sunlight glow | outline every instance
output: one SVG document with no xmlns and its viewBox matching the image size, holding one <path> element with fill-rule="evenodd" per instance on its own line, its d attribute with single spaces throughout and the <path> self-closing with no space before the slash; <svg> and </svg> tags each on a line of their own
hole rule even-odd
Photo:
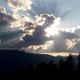
<svg viewBox="0 0 80 80">
<path fill-rule="evenodd" d="M 18 10 L 22 10 L 26 11 L 27 9 L 31 9 L 32 2 L 29 0 L 8 0 L 8 3 L 10 7 L 11 7 L 13 11 L 18 12 Z"/>
<path fill-rule="evenodd" d="M 21 49 L 29 52 L 36 53 L 37 53 L 37 52 L 41 54 L 43 52 L 47 52 L 45 51 L 49 49 L 47 48 L 51 48 L 49 47 L 55 42 L 51 41 L 47 41 L 45 44 L 39 45 L 32 45 L 26 48 L 27 47 Z"/>
<path fill-rule="evenodd" d="M 54 56 L 65 56 L 63 57 L 68 56 L 71 54 L 68 52 L 63 52 L 59 53 L 55 52 L 56 53 L 48 53 L 49 55 Z M 72 53 L 72 55 L 76 56 L 80 54 L 77 53 Z"/>
<path fill-rule="evenodd" d="M 40 54 L 44 54 L 57 57 L 58 56 L 60 56 L 65 57 L 70 55 L 70 53 L 68 52 L 60 52 L 62 53 L 57 52 L 49 53 L 44 52 Z M 71 53 L 71 55 L 76 56 L 80 55 L 77 53 Z"/>
<path fill-rule="evenodd" d="M 13 16 L 16 20 L 13 22 L 11 22 L 11 28 L 18 28 L 23 31 L 25 30 L 25 27 L 24 26 L 26 22 L 30 22 L 32 20 L 28 17 L 23 15 L 17 14 L 19 13 L 14 13 Z"/>
<path fill-rule="evenodd" d="M 77 40 L 75 38 L 71 40 L 67 39 L 66 40 L 66 45 L 68 46 L 68 50 L 69 49 L 75 46 L 77 42 Z"/>
<path fill-rule="evenodd" d="M 55 19 L 53 24 L 49 27 L 45 29 L 45 31 L 47 34 L 46 35 L 47 37 L 54 36 L 59 34 L 59 28 L 57 27 L 60 23 L 61 18 L 59 17 Z"/>
</svg>

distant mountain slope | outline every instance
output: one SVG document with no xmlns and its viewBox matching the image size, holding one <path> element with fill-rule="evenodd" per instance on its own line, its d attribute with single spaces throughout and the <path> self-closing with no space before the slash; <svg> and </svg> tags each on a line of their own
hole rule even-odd
<svg viewBox="0 0 80 80">
<path fill-rule="evenodd" d="M 47 55 L 39 54 L 27 53 L 22 51 L 14 50 L 0 50 L 0 70 L 13 70 L 18 67 L 24 67 L 29 64 L 33 64 L 34 66 L 40 63 L 41 62 L 48 62 L 52 60 L 57 59 L 55 57 Z"/>
</svg>

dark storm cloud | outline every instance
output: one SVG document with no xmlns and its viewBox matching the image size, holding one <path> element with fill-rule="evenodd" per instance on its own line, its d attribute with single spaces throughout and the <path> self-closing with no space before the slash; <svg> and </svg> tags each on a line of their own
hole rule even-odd
<svg viewBox="0 0 80 80">
<path fill-rule="evenodd" d="M 7 48 L 16 49 L 20 49 L 24 47 L 26 47 L 26 48 L 33 45 L 39 45 L 37 46 L 42 45 L 43 45 L 47 42 L 45 41 L 54 41 L 54 44 L 52 46 L 50 50 L 53 52 L 54 51 L 58 52 L 61 51 L 67 51 L 66 39 L 70 39 L 77 38 L 77 37 L 76 33 L 73 33 L 64 31 L 60 31 L 59 34 L 60 35 L 56 35 L 58 36 L 52 38 L 48 38 L 45 36 L 46 34 L 44 30 L 45 28 L 54 23 L 55 17 L 54 15 L 44 14 L 42 14 L 39 16 L 43 18 L 41 19 L 45 18 L 44 24 L 42 25 L 38 25 L 39 22 L 43 22 L 43 20 L 38 21 L 36 24 L 36 26 L 34 23 L 30 22 L 25 22 L 25 26 L 24 24 L 25 29 L 30 30 L 34 29 L 34 31 L 32 35 L 28 35 L 26 32 L 26 34 L 23 38 L 23 41 L 20 41 L 19 38 L 23 33 L 24 35 L 24 31 L 19 30 L 6 32 L 0 32 L 0 38 L 2 45 L 0 45 L 0 48 Z M 0 27 L 1 25 L 0 29 L 2 27 L 7 27 L 5 26 L 9 27 L 10 30 L 10 22 L 16 21 L 15 20 L 12 16 L 2 13 L 0 13 L 0 25 L 1 23 Z M 79 50 L 79 47 L 76 47 L 76 46 L 80 46 L 77 44 L 76 44 L 75 48 L 77 50 Z"/>
<path fill-rule="evenodd" d="M 10 22 L 15 21 L 15 19 L 10 15 L 0 12 L 0 28 L 3 27 L 5 27 L 10 26 Z"/>
<path fill-rule="evenodd" d="M 32 4 L 32 2 L 29 0 L 20 1 L 18 0 L 17 4 L 16 1 L 12 0 L 7 0 L 8 2 L 9 7 L 11 8 L 12 12 L 13 15 L 8 15 L 10 14 L 0 12 L 0 48 L 19 49 L 26 47 L 27 49 L 30 46 L 35 46 L 35 45 L 39 46 L 42 45 L 46 45 L 44 44 L 48 41 L 53 41 L 54 43 L 53 45 L 52 43 L 51 49 L 49 50 L 58 52 L 61 51 L 67 51 L 66 39 L 70 40 L 76 38 L 77 40 L 77 36 L 79 36 L 75 34 L 77 33 L 73 33 L 64 31 L 60 31 L 59 34 L 54 37 L 48 38 L 47 39 L 46 34 L 44 30 L 45 29 L 54 23 L 55 18 L 58 18 L 54 16 L 58 14 L 59 13 L 55 13 L 57 12 L 56 7 L 57 7 L 56 4 L 57 6 L 56 0 L 46 0 L 46 3 L 45 0 L 37 0 Z M 31 16 L 36 18 L 33 20 L 33 24 L 32 22 L 27 22 L 24 17 L 23 20 L 20 14 L 19 10 L 24 10 L 22 11 L 28 10 L 30 9 L 32 10 L 30 10 L 30 16 L 33 15 Z M 16 30 L 14 31 L 11 27 L 11 22 L 13 22 L 16 21 L 16 23 L 13 23 L 13 27 L 14 29 L 16 25 L 18 26 L 18 30 Z M 78 41 L 76 45 L 75 44 L 75 49 L 79 50 L 80 45 L 78 44 L 80 44 Z M 33 33 L 31 34 L 27 34 L 27 30 L 28 32 L 29 30 L 33 30 Z M 67 15 L 69 11 L 66 12 L 66 13 L 61 16 L 62 17 L 66 16 Z M 7 29 L 6 33 L 5 31 L 1 31 L 1 28 L 6 29 Z M 35 51 L 38 51 L 42 49 L 42 47 L 40 47 Z M 17 21 L 13 18 L 13 16 L 16 17 Z M 23 38 L 23 41 L 20 40 L 20 37 Z M 23 31 L 19 29 L 21 29 L 22 27 Z M 34 16 L 38 16 L 37 18 Z M 31 8 L 31 4 L 32 6 L 32 9 Z M 15 5 L 14 3 L 15 1 Z M 27 17 L 26 15 L 25 17 Z M 32 17 L 28 17 L 30 18 Z M 19 23 L 19 27 L 18 25 Z M 7 26 L 8 28 L 6 28 Z M 31 2 L 28 2 L 29 1 Z M 30 4 L 27 4 L 28 3 Z M 26 12 L 27 14 L 27 11 Z M 38 20 L 39 19 L 41 20 Z M 8 30 L 9 29 L 9 32 Z"/>
<path fill-rule="evenodd" d="M 45 29 L 50 26 L 50 25 L 54 23 L 55 18 L 54 14 L 40 14 L 40 16 L 37 16 L 35 22 L 36 23 L 26 22 L 24 28 L 25 26 L 27 30 L 34 29 L 34 33 L 33 31 L 32 35 L 25 34 L 27 35 L 23 37 L 24 40 L 28 46 L 35 45 L 43 45 L 47 42 L 46 41 L 52 40 L 48 38 L 47 39 Z M 42 23 L 43 23 L 43 24 L 42 25 Z"/>
<path fill-rule="evenodd" d="M 0 49 L 20 49 L 24 47 L 26 47 L 27 49 L 26 43 L 24 41 L 20 41 L 18 37 L 17 37 L 10 39 L 10 40 L 0 44 Z"/>
<path fill-rule="evenodd" d="M 9 49 L 13 48 L 12 49 L 16 48 L 14 49 L 19 49 L 25 46 L 24 41 L 19 40 L 22 39 L 23 34 L 24 34 L 23 30 L 19 29 L 22 27 L 19 25 L 18 27 L 14 27 L 17 25 L 16 23 L 18 22 L 19 23 L 17 24 L 22 24 L 17 21 L 19 21 L 21 19 L 22 20 L 22 19 L 18 12 L 18 10 L 22 10 L 20 9 L 25 10 L 32 8 L 31 7 L 32 2 L 30 0 L 20 1 L 22 2 L 18 1 L 18 2 L 19 2 L 21 3 L 17 3 L 13 0 L 7 0 L 8 4 L 7 2 L 8 6 L 9 4 L 10 10 L 12 10 L 12 8 L 15 8 L 13 10 L 14 11 L 10 11 L 13 13 L 8 12 L 8 14 L 6 10 L 7 10 L 7 9 L 3 7 L 0 7 L 0 48 L 4 49 L 8 48 Z M 14 1 L 15 3 L 16 4 L 19 4 L 19 6 L 15 5 L 14 4 L 13 5 Z M 24 18 L 24 22 L 22 21 L 22 23 L 27 22 L 25 20 Z M 16 10 L 16 14 L 15 12 Z M 18 18 L 20 17 L 20 19 Z M 22 26 L 24 26 L 23 24 Z M 9 15 L 10 14 L 12 15 Z M 17 15 L 18 14 L 18 17 Z"/>
<path fill-rule="evenodd" d="M 44 28 L 48 27 L 54 23 L 54 20 L 57 18 L 53 15 L 55 14 L 40 14 L 40 15 L 36 17 L 35 15 L 37 23 L 38 24 L 40 24 L 42 22 L 44 23 L 42 24 Z M 40 20 L 40 18 L 41 18 L 41 19 Z"/>
<path fill-rule="evenodd" d="M 0 37 L 1 43 L 5 43 L 5 42 L 10 40 L 11 39 L 21 36 L 22 33 L 24 33 L 20 30 L 16 30 L 15 28 L 15 30 L 11 28 L 11 22 L 17 21 L 16 20 L 16 19 L 12 17 L 14 16 L 9 15 L 6 13 L 0 12 Z M 3 44 L 6 46 L 8 45 Z M 0 47 L 1 49 L 1 45 Z M 11 42 L 11 44 L 12 44 L 12 43 Z"/>
<path fill-rule="evenodd" d="M 43 19 L 39 20 L 37 20 L 37 24 L 38 23 L 43 22 L 44 17 L 45 19 L 44 24 L 40 26 L 41 25 L 35 26 L 37 27 L 33 29 L 35 30 L 32 35 L 27 35 L 23 38 L 27 45 L 27 46 L 36 45 L 43 45 L 47 42 L 45 41 L 50 41 L 50 40 L 54 42 L 55 43 L 51 45 L 51 47 L 50 51 L 53 51 L 51 52 L 56 51 L 56 52 L 63 51 L 70 51 L 67 49 L 68 47 L 66 43 L 66 39 L 71 40 L 75 38 L 77 39 L 77 34 L 75 33 L 63 31 L 60 31 L 58 35 L 48 38 L 44 36 L 47 34 L 45 33 L 44 29 L 48 27 L 53 23 L 54 23 L 55 17 L 54 15 L 45 14 L 41 14 L 41 15 L 36 18 L 38 19 L 40 17 Z M 33 28 L 33 25 L 35 24 L 31 23 L 26 23 L 26 26 L 30 27 L 28 28 Z"/>
<path fill-rule="evenodd" d="M 2 42 L 6 41 L 19 36 L 22 34 L 22 31 L 11 31 L 7 32 L 0 32 L 0 38 Z"/>
<path fill-rule="evenodd" d="M 39 45 L 44 44 L 47 39 L 46 40 L 45 33 L 43 27 L 43 26 L 36 25 L 38 26 L 36 27 L 34 33 L 33 31 L 33 35 L 27 35 L 23 38 L 27 45 Z"/>
<path fill-rule="evenodd" d="M 0 11 L 0 48 L 6 49 L 5 48 L 11 49 L 9 48 L 15 49 L 13 48 L 18 49 L 19 49 L 27 45 L 24 44 L 24 41 L 22 41 L 19 39 L 23 37 L 22 36 L 24 33 L 21 29 L 17 28 L 21 26 L 15 27 L 17 24 L 13 26 L 13 28 L 10 27 L 17 21 L 13 16 L 14 15 L 10 15 L 7 13 L 3 13 L 5 12 Z M 30 24 L 31 23 L 27 22 L 28 24 L 29 25 L 25 24 L 26 27 L 26 25 L 30 27 L 31 30 L 31 27 L 29 26 Z M 24 19 L 24 21 L 25 21 L 25 20 Z M 12 23 L 13 23 L 13 24 L 12 25 Z"/>
<path fill-rule="evenodd" d="M 41 16 L 46 19 L 44 24 L 45 26 L 49 26 L 54 23 L 55 17 L 56 16 L 52 15 L 45 14 Z"/>
<path fill-rule="evenodd" d="M 34 24 L 31 22 L 25 22 L 25 26 L 24 24 L 25 29 L 29 30 L 27 29 L 31 30 L 29 29 L 34 29 Z"/>
<path fill-rule="evenodd" d="M 21 18 L 20 19 L 18 18 L 22 16 L 18 15 L 16 15 L 19 14 L 21 14 L 17 12 L 20 10 L 26 10 L 30 8 L 31 8 L 31 4 L 32 4 L 30 0 L 26 0 L 26 3 L 23 1 L 20 2 L 19 0 L 18 3 L 16 3 L 17 2 L 12 0 L 8 0 L 8 4 L 12 10 L 13 14 L 12 12 L 13 15 L 12 16 L 7 14 L 3 13 L 0 14 L 1 15 L 1 19 L 0 22 L 2 28 L 3 26 L 5 30 L 5 27 L 8 27 L 9 31 L 9 33 L 7 29 L 7 32 L 1 31 L 0 38 L 2 45 L 1 47 L 6 48 L 10 48 L 8 47 L 13 48 L 23 48 L 24 46 L 29 47 L 31 44 L 31 46 L 34 45 L 44 45 L 46 41 L 48 41 L 46 37 L 45 38 L 46 33 L 45 33 L 44 29 L 53 23 L 55 18 L 54 15 L 48 14 L 42 14 L 42 13 L 41 11 L 40 17 L 42 17 L 42 19 L 45 18 L 44 24 L 40 26 L 40 25 L 37 24 L 44 21 L 42 20 L 41 20 L 38 22 L 35 21 L 38 19 L 34 20 L 34 23 L 30 22 L 26 22 L 25 19 L 21 22 L 26 24 L 21 24 L 21 26 L 20 25 L 17 27 L 25 29 L 23 30 L 25 31 L 15 30 L 17 31 L 10 31 L 10 29 L 12 30 L 11 27 L 12 23 L 11 25 L 10 23 L 16 20 L 11 16 L 17 17 L 15 18 L 19 21 Z M 31 30 L 34 29 L 34 33 L 33 31 L 32 35 L 28 35 L 27 32 L 27 31 Z M 18 36 L 19 37 L 22 36 L 24 41 L 20 41 L 19 38 L 17 39 Z M 13 23 L 13 29 L 17 24 L 15 23 Z M 20 3 L 22 4 L 18 6 L 13 4 L 15 3 L 14 2 L 17 4 L 21 4 Z M 23 37 L 24 34 L 25 34 L 27 35 Z M 28 1 L 30 1 L 29 4 L 28 3 L 27 5 Z M 15 11 L 17 13 L 17 14 L 16 13 L 15 15 Z M 24 27 L 21 27 L 22 25 Z"/>
</svg>

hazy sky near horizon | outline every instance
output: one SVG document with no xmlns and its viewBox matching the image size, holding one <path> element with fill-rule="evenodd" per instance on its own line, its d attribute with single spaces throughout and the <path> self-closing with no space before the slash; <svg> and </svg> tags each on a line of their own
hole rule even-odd
<svg viewBox="0 0 80 80">
<path fill-rule="evenodd" d="M 79 34 L 80 28 L 80 0 L 0 0 L 0 48 L 3 49 L 23 49 L 30 52 L 30 51 L 35 52 L 43 52 L 66 51 L 72 50 L 73 52 L 78 51 L 80 50 L 80 32 Z M 77 28 L 78 26 L 78 30 Z"/>
</svg>

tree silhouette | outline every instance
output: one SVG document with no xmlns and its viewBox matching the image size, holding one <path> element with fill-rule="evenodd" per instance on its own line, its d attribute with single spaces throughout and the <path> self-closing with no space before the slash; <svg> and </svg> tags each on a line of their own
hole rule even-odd
<svg viewBox="0 0 80 80">
<path fill-rule="evenodd" d="M 67 76 L 73 78 L 74 77 L 75 69 L 75 62 L 74 58 L 71 53 L 70 54 L 67 58 L 66 62 L 65 63 L 65 69 L 66 75 L 69 75 Z"/>
<path fill-rule="evenodd" d="M 79 77 L 80 73 L 80 52 L 77 58 L 78 62 L 77 67 L 77 77 Z"/>
<path fill-rule="evenodd" d="M 24 76 L 25 74 L 25 78 L 29 80 L 29 79 L 32 80 L 33 80 L 34 75 L 34 71 L 33 66 L 31 63 L 30 65 L 26 66 L 25 72 Z"/>
<path fill-rule="evenodd" d="M 64 68 L 65 62 L 62 58 L 60 58 L 59 62 L 58 66 L 59 65 L 60 72 L 64 72 Z"/>
</svg>

